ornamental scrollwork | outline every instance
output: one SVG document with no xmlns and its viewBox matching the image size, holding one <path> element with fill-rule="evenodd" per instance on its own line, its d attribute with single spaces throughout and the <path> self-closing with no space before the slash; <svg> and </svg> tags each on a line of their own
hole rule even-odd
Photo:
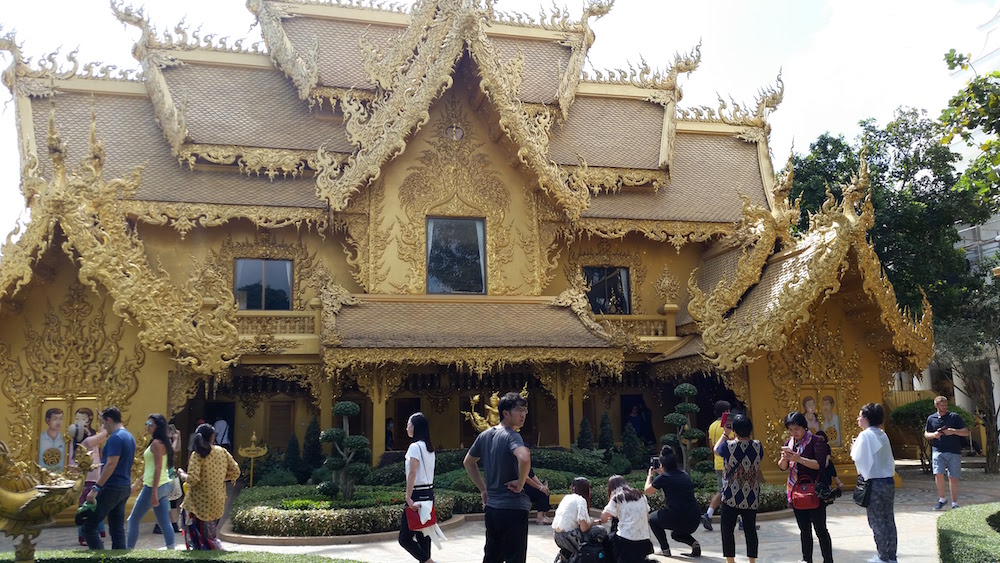
<svg viewBox="0 0 1000 563">
<path fill-rule="evenodd" d="M 594 194 L 602 192 L 617 193 L 624 188 L 645 187 L 651 188 L 654 192 L 665 185 L 668 179 L 668 175 L 664 170 L 654 169 L 621 168 L 605 167 L 587 167 L 581 174 L 582 180 L 587 183 Z M 576 172 L 581 168 L 577 166 L 565 166 L 564 169 L 570 172 Z"/>
<path fill-rule="evenodd" d="M 370 366 L 355 370 L 353 374 L 359 389 L 369 397 L 373 404 L 383 404 L 400 388 L 408 375 L 406 365 L 393 364 L 376 367 Z"/>
<path fill-rule="evenodd" d="M 336 324 L 336 317 L 344 305 L 356 306 L 364 303 L 345 288 L 334 281 L 332 275 L 324 268 L 320 268 L 318 272 L 309 284 L 319 296 L 322 306 L 322 328 L 320 336 L 321 344 L 325 346 L 339 346 L 343 341 L 343 337 L 337 329 Z"/>
<path fill-rule="evenodd" d="M 739 126 L 763 128 L 765 135 L 771 130 L 766 117 L 777 108 L 783 99 L 784 89 L 784 84 L 779 71 L 775 87 L 768 87 L 760 90 L 754 104 L 741 105 L 731 98 L 728 104 L 720 95 L 718 99 L 719 103 L 718 109 L 705 106 L 690 108 L 678 108 L 678 117 L 683 120 L 690 121 L 715 122 Z"/>
<path fill-rule="evenodd" d="M 186 143 L 178 148 L 177 159 L 182 164 L 187 164 L 192 170 L 200 162 L 222 165 L 236 165 L 242 174 L 259 176 L 263 174 L 273 181 L 277 177 L 296 177 L 311 174 L 319 168 L 316 151 L 224 145 Z M 327 165 L 335 168 L 340 167 L 347 156 L 336 153 L 330 153 L 331 162 Z"/>
<path fill-rule="evenodd" d="M 582 289 L 576 287 L 572 287 L 565 290 L 557 297 L 550 302 L 551 306 L 568 307 L 592 333 L 612 342 L 612 338 L 604 326 L 594 320 L 590 307 L 589 301 Z"/>
<path fill-rule="evenodd" d="M 145 350 L 137 342 L 131 355 L 124 354 L 125 321 L 119 318 L 117 323 L 106 319 L 110 304 L 108 297 L 93 299 L 83 284 L 77 281 L 69 286 L 64 301 L 55 309 L 50 302 L 46 304 L 43 325 L 37 328 L 28 320 L 24 327 L 25 344 L 20 353 L 12 351 L 8 344 L 0 342 L 0 371 L 3 375 L 1 389 L 10 406 L 8 424 L 17 458 L 28 462 L 31 446 L 37 439 L 36 429 L 41 427 L 39 406 L 45 397 L 57 397 L 72 406 L 79 397 L 97 397 L 101 405 L 115 405 L 126 411 L 138 387 L 138 373 L 145 363 Z"/>
<path fill-rule="evenodd" d="M 607 239 L 621 239 L 630 233 L 638 233 L 650 240 L 658 242 L 669 242 L 679 254 L 685 244 L 705 242 L 715 238 L 723 238 L 734 235 L 738 226 L 733 223 L 709 223 L 682 221 L 669 221 L 584 217 L 572 224 L 572 230 Z"/>
<path fill-rule="evenodd" d="M 112 300 L 112 311 L 118 316 L 137 320 L 140 325 L 138 338 L 149 351 L 170 351 L 177 362 L 190 366 L 201 374 L 223 371 L 236 360 L 232 355 L 238 336 L 234 323 L 233 292 L 214 272 L 194 268 L 183 285 L 173 284 L 164 268 L 151 266 L 145 249 L 121 208 L 121 198 L 131 198 L 141 185 L 140 169 L 134 169 L 128 178 L 105 181 L 103 174 L 105 155 L 103 145 L 97 138 L 96 121 L 92 114 L 88 154 L 77 169 L 69 169 L 65 163 L 66 148 L 55 128 L 53 108 L 49 118 L 48 146 L 53 169 L 52 180 L 46 185 L 38 184 L 39 195 L 34 207 L 40 218 L 48 218 L 48 229 L 57 222 L 65 236 L 62 249 L 78 266 L 77 278 L 96 292 L 101 285 Z"/>
<path fill-rule="evenodd" d="M 312 228 L 323 238 L 329 226 L 329 215 L 324 209 L 261 206 L 254 206 L 160 202 L 133 200 L 121 201 L 121 207 L 127 216 L 145 224 L 171 227 L 179 234 L 182 241 L 192 229 L 222 226 L 235 219 L 244 219 L 263 229 L 279 229 L 287 227 Z"/>
<path fill-rule="evenodd" d="M 681 287 L 680 281 L 671 273 L 669 265 L 665 265 L 657 281 L 653 284 L 653 288 L 661 302 L 665 304 L 676 304 Z"/>
<path fill-rule="evenodd" d="M 235 260 L 240 258 L 253 259 L 288 260 L 292 262 L 293 274 L 291 302 L 294 310 L 304 310 L 306 301 L 305 297 L 308 281 L 314 274 L 315 253 L 310 253 L 304 242 L 300 240 L 296 243 L 279 242 L 273 233 L 266 231 L 254 234 L 254 240 L 235 243 L 230 236 L 225 239 L 219 249 L 210 251 L 209 260 L 217 272 L 221 273 L 230 288 L 234 288 Z"/>
<path fill-rule="evenodd" d="M 866 235 L 875 222 L 866 162 L 862 162 L 859 173 L 850 184 L 842 187 L 843 199 L 839 205 L 831 194 L 820 212 L 810 217 L 810 228 L 802 237 L 784 245 L 790 255 L 784 259 L 800 261 L 796 275 L 785 283 L 767 312 L 762 314 L 729 314 L 747 291 L 759 282 L 763 267 L 775 247 L 775 241 L 783 238 L 784 225 L 794 214 L 780 214 L 777 218 L 766 210 L 745 206 L 746 219 L 740 228 L 746 240 L 757 240 L 740 260 L 732 279 L 722 279 L 708 297 L 696 286 L 696 271 L 689 282 L 691 297 L 689 312 L 700 328 L 709 359 L 719 368 L 728 371 L 745 364 L 762 351 L 776 351 L 786 346 L 791 332 L 809 323 L 812 305 L 840 291 L 842 273 L 853 264 L 859 269 L 865 294 L 879 307 L 882 326 L 891 335 L 894 348 L 915 366 L 926 366 L 933 354 L 932 313 L 925 297 L 922 318 L 918 321 L 912 319 L 909 312 L 899 308 L 892 285 L 884 274 L 879 260 Z M 781 183 L 786 191 L 792 179 L 789 174 Z M 853 251 L 856 259 L 852 260 L 849 255 Z"/>
<path fill-rule="evenodd" d="M 259 365 L 240 365 L 240 370 L 253 376 L 269 378 L 296 383 L 309 389 L 310 395 L 314 404 L 319 406 L 325 379 L 322 366 L 318 364 Z M 335 394 L 339 394 L 339 388 L 335 390 Z"/>
<path fill-rule="evenodd" d="M 680 74 L 689 74 L 697 69 L 701 61 L 700 42 L 687 54 L 675 53 L 674 62 L 667 71 L 653 70 L 642 57 L 638 66 L 630 64 L 628 69 L 605 69 L 603 72 L 594 68 L 591 69 L 592 75 L 588 73 L 584 79 L 589 82 L 603 84 L 630 85 L 638 88 L 674 92 L 678 91 L 677 79 Z M 675 94 L 674 101 L 679 101 L 680 96 Z"/>
<path fill-rule="evenodd" d="M 303 51 L 296 48 L 285 32 L 281 20 L 295 16 L 282 6 L 265 0 L 247 0 L 247 8 L 256 18 L 271 58 L 275 65 L 284 72 L 297 88 L 300 100 L 309 100 L 311 91 L 318 83 L 318 65 L 317 61 L 318 41 L 314 38 L 313 43 Z"/>
<path fill-rule="evenodd" d="M 478 139 L 478 133 L 453 94 L 444 101 L 442 119 L 435 121 L 433 133 L 428 138 L 429 148 L 418 157 L 419 165 L 411 166 L 399 189 L 399 201 L 408 221 L 399 223 L 400 233 L 397 238 L 399 257 L 410 266 L 407 283 L 399 288 L 412 293 L 423 293 L 426 288 L 427 248 L 427 217 L 485 217 L 487 282 L 490 294 L 510 294 L 516 289 L 507 285 L 505 267 L 513 261 L 514 242 L 507 217 L 511 202 L 507 186 L 481 149 L 485 143 Z M 460 126 L 464 133 L 460 141 L 448 137 L 448 130 Z"/>
<path fill-rule="evenodd" d="M 644 310 L 642 303 L 642 290 L 646 274 L 646 267 L 641 255 L 638 251 L 630 252 L 620 246 L 614 248 L 608 239 L 598 239 L 597 246 L 570 248 L 570 253 L 564 268 L 564 273 L 567 280 L 582 280 L 582 268 L 586 266 L 625 267 L 629 268 L 631 309 L 633 314 L 641 314 Z"/>
<path fill-rule="evenodd" d="M 583 68 L 587 59 L 587 55 L 595 40 L 595 36 L 590 26 L 590 18 L 599 19 L 608 13 L 613 4 L 613 0 L 605 2 L 593 1 L 585 9 L 580 22 L 571 29 L 567 21 L 568 15 L 565 10 L 560 14 L 555 9 L 546 25 L 544 14 L 540 14 L 540 26 L 552 28 L 557 25 L 572 33 L 564 43 L 570 47 L 570 58 L 566 69 L 562 75 L 556 95 L 556 99 L 560 110 L 560 115 L 563 120 L 568 118 L 569 109 L 575 98 L 579 83 L 583 75 Z M 523 25 L 518 14 L 519 25 Z M 529 17 L 528 22 L 533 23 Z"/>
<path fill-rule="evenodd" d="M 195 397 L 201 385 L 207 378 L 196 373 L 185 366 L 178 366 L 168 372 L 167 401 L 167 408 L 168 418 L 173 416 L 182 411 L 187 403 Z"/>
</svg>

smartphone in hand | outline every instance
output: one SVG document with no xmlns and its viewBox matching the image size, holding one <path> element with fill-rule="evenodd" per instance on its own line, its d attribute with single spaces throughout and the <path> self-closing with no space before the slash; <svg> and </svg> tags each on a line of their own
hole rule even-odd
<svg viewBox="0 0 1000 563">
<path fill-rule="evenodd" d="M 651 456 L 653 457 L 650 457 L 650 468 L 655 470 L 659 468 L 660 466 L 660 462 L 659 457 L 655 456 Z"/>
<path fill-rule="evenodd" d="M 722 415 L 720 423 L 723 428 L 727 427 L 728 418 L 729 416 L 729 412 L 724 412 Z"/>
</svg>

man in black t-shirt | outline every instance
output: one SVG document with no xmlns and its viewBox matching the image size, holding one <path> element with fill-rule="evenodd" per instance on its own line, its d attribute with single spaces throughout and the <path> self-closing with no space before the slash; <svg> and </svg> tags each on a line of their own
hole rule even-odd
<svg viewBox="0 0 1000 563">
<path fill-rule="evenodd" d="M 946 397 L 938 395 L 933 402 L 937 412 L 928 417 L 925 427 L 924 437 L 932 444 L 932 462 L 939 498 L 933 510 L 941 510 L 946 504 L 944 476 L 948 473 L 952 501 L 951 508 L 958 508 L 957 496 L 958 492 L 958 480 L 961 475 L 961 437 L 968 437 L 970 432 L 964 421 L 957 413 L 948 411 L 948 402 Z"/>
</svg>

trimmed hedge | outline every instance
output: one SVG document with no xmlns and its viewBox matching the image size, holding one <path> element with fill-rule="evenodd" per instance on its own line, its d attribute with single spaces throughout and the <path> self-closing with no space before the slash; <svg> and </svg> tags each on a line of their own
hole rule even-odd
<svg viewBox="0 0 1000 563">
<path fill-rule="evenodd" d="M 972 505 L 949 511 L 937 519 L 937 528 L 940 562 L 945 563 L 989 563 L 996 562 L 1000 551 L 1000 503 L 988 503 L 990 504 Z"/>
<path fill-rule="evenodd" d="M 233 518 L 233 531 L 242 534 L 272 536 L 333 536 L 363 534 L 398 530 L 403 508 L 402 504 L 363 508 L 324 510 L 286 510 L 264 506 L 256 506 L 234 513 Z M 435 500 L 435 506 L 439 520 L 444 521 L 452 517 L 455 500 L 448 495 L 438 494 Z"/>
<path fill-rule="evenodd" d="M 300 554 L 284 554 L 261 552 L 247 552 L 231 551 L 227 552 L 211 551 L 189 551 L 179 550 L 175 551 L 153 550 L 105 550 L 95 551 L 74 549 L 59 551 L 38 551 L 35 555 L 35 561 L 42 563 L 119 562 L 149 562 L 185 560 L 190 561 L 220 561 L 241 563 L 362 563 L 356 560 L 334 559 L 319 556 Z"/>
</svg>

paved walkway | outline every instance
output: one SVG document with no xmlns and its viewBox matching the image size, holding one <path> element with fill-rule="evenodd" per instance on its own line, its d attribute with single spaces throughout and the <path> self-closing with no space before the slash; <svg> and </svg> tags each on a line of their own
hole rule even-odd
<svg viewBox="0 0 1000 563">
<path fill-rule="evenodd" d="M 899 534 L 899 560 L 905 562 L 937 562 L 936 519 L 941 513 L 932 511 L 931 507 L 937 498 L 932 477 L 909 474 L 896 495 L 896 521 Z M 837 501 L 828 511 L 828 524 L 833 538 L 835 559 L 840 563 L 865 561 L 875 553 L 874 541 L 864 512 L 845 497 Z M 409 563 L 413 561 L 394 541 L 328 546 L 254 546 L 226 543 L 226 549 L 313 554 L 383 563 Z M 790 518 L 761 522 L 760 537 L 760 562 L 793 562 L 799 559 L 799 535 L 794 519 Z M 434 553 L 435 560 L 442 563 L 481 561 L 485 530 L 482 522 L 470 522 L 447 533 L 449 541 L 443 544 L 443 549 Z M 551 563 L 557 553 L 550 528 L 533 525 L 529 527 L 528 563 Z M 960 501 L 964 504 L 1000 502 L 1000 481 L 964 481 Z M 39 549 L 59 549 L 77 546 L 75 529 L 63 527 L 47 530 L 40 535 Z M 723 561 L 720 536 L 717 525 L 713 533 L 700 529 L 695 535 L 703 547 L 703 556 L 698 560 L 706 563 Z M 140 548 L 163 548 L 162 536 L 151 534 L 152 524 L 144 524 L 139 543 Z M 674 558 L 652 557 L 651 561 L 662 562 L 692 560 L 679 554 L 687 550 L 671 542 Z M 737 532 L 737 561 L 746 561 L 743 535 Z M 4 538 L 0 557 L 9 557 L 13 547 L 9 538 Z M 814 555 L 816 562 L 821 560 L 817 543 Z"/>
</svg>

